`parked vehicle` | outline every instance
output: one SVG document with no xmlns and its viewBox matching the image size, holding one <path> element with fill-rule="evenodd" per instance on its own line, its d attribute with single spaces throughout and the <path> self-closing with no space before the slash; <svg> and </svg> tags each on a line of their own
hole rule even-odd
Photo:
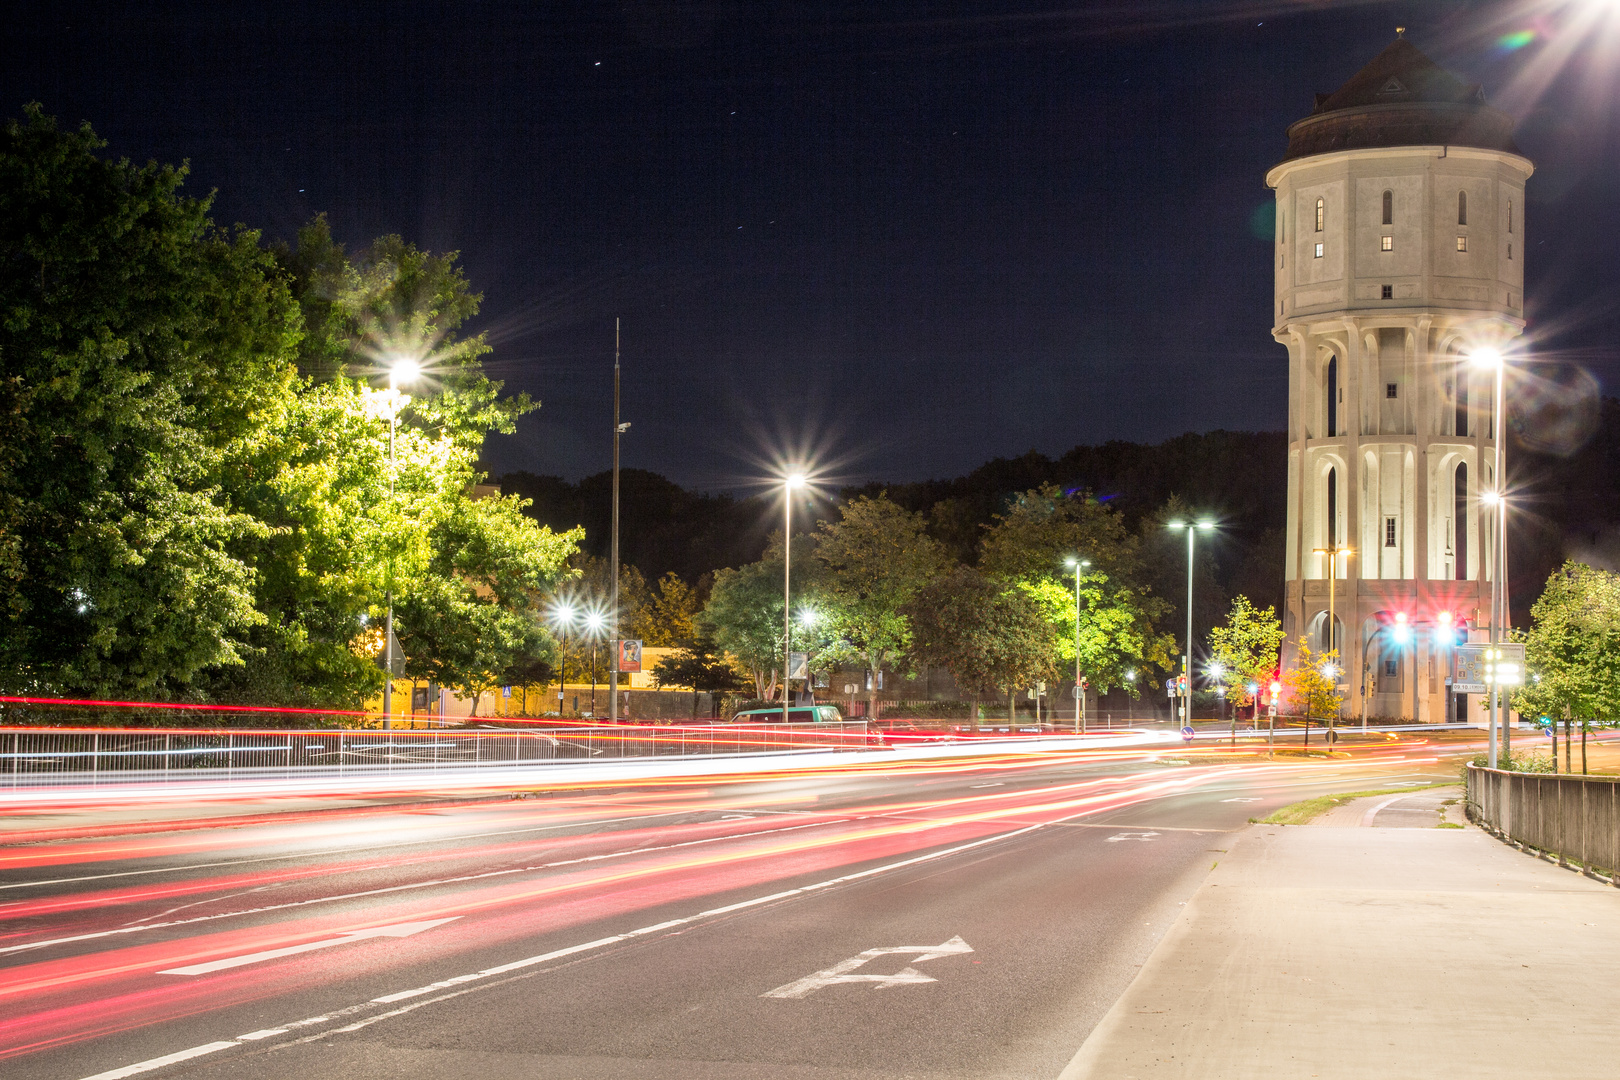
<svg viewBox="0 0 1620 1080">
<path fill-rule="evenodd" d="M 789 707 L 787 711 L 787 724 L 838 723 L 844 719 L 836 707 L 829 705 Z M 731 723 L 747 723 L 762 724 L 783 722 L 783 708 L 756 708 L 736 713 L 731 719 Z"/>
</svg>

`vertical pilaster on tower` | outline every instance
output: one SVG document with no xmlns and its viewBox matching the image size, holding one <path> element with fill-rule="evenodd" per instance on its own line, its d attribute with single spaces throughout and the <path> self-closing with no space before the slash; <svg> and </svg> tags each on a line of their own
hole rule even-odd
<svg viewBox="0 0 1620 1080">
<path fill-rule="evenodd" d="M 1482 91 L 1445 72 L 1402 36 L 1289 130 L 1288 154 L 1266 177 L 1276 194 L 1274 338 L 1287 349 L 1290 379 L 1285 663 L 1302 636 L 1317 651 L 1336 639 L 1347 688 L 1345 714 L 1431 722 L 1462 717 L 1483 724 L 1479 708 L 1448 703 L 1449 645 L 1445 616 L 1486 638 L 1490 614 L 1492 513 L 1479 497 L 1495 487 L 1490 375 L 1468 363 L 1474 349 L 1500 349 L 1523 330 L 1524 186 L 1534 167 L 1514 146 L 1511 118 L 1485 104 Z M 1337 632 L 1327 628 L 1331 564 Z M 1352 558 L 1320 554 L 1349 547 Z"/>
</svg>

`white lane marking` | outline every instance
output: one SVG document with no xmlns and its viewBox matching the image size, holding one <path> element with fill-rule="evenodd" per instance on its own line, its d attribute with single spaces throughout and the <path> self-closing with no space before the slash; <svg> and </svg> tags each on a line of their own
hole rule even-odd
<svg viewBox="0 0 1620 1080">
<path fill-rule="evenodd" d="M 1378 813 L 1394 803 L 1401 801 L 1409 796 L 1403 795 L 1388 797 L 1369 807 L 1365 812 L 1360 822 L 1360 827 L 1373 827 L 1375 819 Z"/>
<path fill-rule="evenodd" d="M 446 918 L 362 929 L 348 932 L 334 938 L 236 956 L 182 967 L 160 970 L 157 974 L 172 975 L 199 975 L 323 949 L 378 937 L 401 938 L 414 935 L 462 917 L 453 916 Z"/>
<path fill-rule="evenodd" d="M 552 825 L 474 833 L 454 834 L 388 844 L 378 843 L 342 848 L 314 848 L 295 853 L 206 863 L 188 864 L 56 879 L 46 879 L 0 884 L 0 891 L 37 886 L 45 886 L 194 870 L 217 868 L 358 852 L 367 852 L 453 841 L 480 839 L 488 837 L 530 833 L 652 819 L 694 813 L 690 808 L 676 811 L 619 818 L 572 822 Z"/>
<path fill-rule="evenodd" d="M 971 785 L 972 788 L 987 788 L 1004 786 L 1004 784 L 1000 782 L 996 782 L 992 783 L 988 783 Z"/>
<path fill-rule="evenodd" d="M 239 1045 L 236 1041 L 220 1041 L 202 1045 L 168 1055 L 97 1074 L 84 1080 L 119 1080 L 218 1051 Z"/>
<path fill-rule="evenodd" d="M 1160 835 L 1155 831 L 1127 831 L 1105 838 L 1105 842 L 1111 843 L 1125 841 L 1133 841 L 1148 842 Z"/>
<path fill-rule="evenodd" d="M 666 845 L 644 847 L 548 863 L 431 880 L 263 906 L 163 922 L 145 923 L 96 932 L 38 941 L 0 948 L 0 955 L 107 937 L 308 906 L 525 873 L 595 862 L 632 855 L 657 852 L 733 839 L 744 839 L 850 821 L 850 818 L 835 818 L 825 821 L 712 837 Z"/>
<path fill-rule="evenodd" d="M 1223 803 L 1251 803 L 1261 801 L 1260 797 L 1237 797 L 1220 800 Z"/>
<path fill-rule="evenodd" d="M 911 953 L 918 954 L 911 964 L 918 964 L 945 956 L 969 953 L 974 951 L 960 936 L 956 936 L 938 946 L 873 948 L 826 969 L 766 992 L 762 997 L 788 999 L 801 999 L 819 988 L 846 983 L 867 983 L 878 989 L 901 985 L 912 985 L 937 982 L 934 978 L 921 974 L 911 965 L 894 974 L 849 974 L 881 956 Z"/>
</svg>

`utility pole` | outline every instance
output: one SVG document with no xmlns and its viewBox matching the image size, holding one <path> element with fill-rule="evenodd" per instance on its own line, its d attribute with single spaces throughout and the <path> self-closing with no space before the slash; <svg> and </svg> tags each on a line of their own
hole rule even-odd
<svg viewBox="0 0 1620 1080">
<path fill-rule="evenodd" d="M 612 623 L 611 638 L 612 644 L 610 696 L 610 720 L 616 724 L 618 718 L 618 665 L 621 648 L 620 637 L 619 582 L 620 565 L 619 542 L 620 484 L 620 437 L 623 429 L 620 420 L 620 318 L 615 318 L 615 350 L 613 376 L 613 410 L 611 544 L 612 581 L 610 602 Z"/>
</svg>

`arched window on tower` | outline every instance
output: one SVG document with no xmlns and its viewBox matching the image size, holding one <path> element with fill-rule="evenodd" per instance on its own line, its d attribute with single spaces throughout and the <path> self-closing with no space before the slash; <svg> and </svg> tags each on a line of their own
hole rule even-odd
<svg viewBox="0 0 1620 1080">
<path fill-rule="evenodd" d="M 1326 480 L 1326 523 L 1327 547 L 1337 547 L 1337 481 L 1336 468 L 1329 468 Z"/>
<path fill-rule="evenodd" d="M 1458 198 L 1458 225 L 1465 226 L 1468 224 L 1467 219 L 1467 200 L 1465 191 L 1459 191 Z"/>
<path fill-rule="evenodd" d="M 1467 463 L 1458 463 L 1454 477 L 1453 522 L 1455 560 L 1455 580 L 1468 580 L 1468 500 L 1467 496 L 1468 482 Z"/>
<path fill-rule="evenodd" d="M 1463 439 L 1469 436 L 1468 373 L 1465 365 L 1460 362 L 1455 365 L 1454 390 L 1454 434 Z"/>
<path fill-rule="evenodd" d="M 1320 197 L 1316 200 L 1315 215 L 1315 231 L 1320 232 L 1324 231 L 1325 213 L 1325 199 Z"/>
<path fill-rule="evenodd" d="M 1327 408 L 1326 413 L 1326 435 L 1331 438 L 1338 434 L 1338 420 L 1337 416 L 1338 394 L 1338 377 L 1336 356 L 1331 356 L 1327 367 L 1326 380 Z"/>
<path fill-rule="evenodd" d="M 1393 223 L 1393 194 L 1391 190 L 1384 190 L 1382 198 L 1382 224 L 1389 225 Z"/>
</svg>

